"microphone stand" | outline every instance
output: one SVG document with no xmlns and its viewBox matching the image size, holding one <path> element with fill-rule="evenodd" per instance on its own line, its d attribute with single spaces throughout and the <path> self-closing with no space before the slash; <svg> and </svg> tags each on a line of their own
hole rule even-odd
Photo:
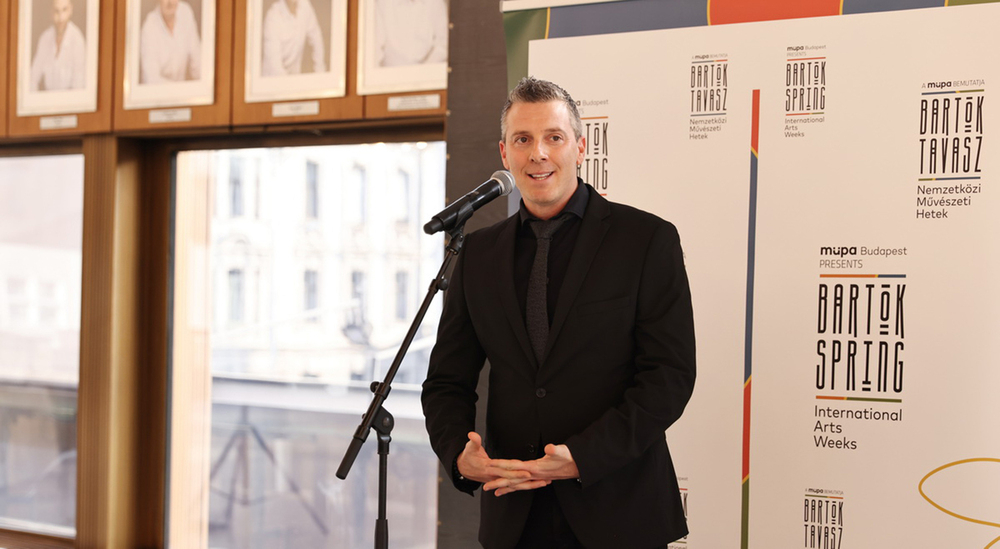
<svg viewBox="0 0 1000 549">
<path fill-rule="evenodd" d="M 437 275 L 430 285 L 428 292 L 393 361 L 382 382 L 373 381 L 370 386 L 374 396 L 356 431 L 335 476 L 345 480 L 362 446 L 365 442 L 371 429 L 375 429 L 378 439 L 379 469 L 378 510 L 375 532 L 375 549 L 388 549 L 388 524 L 386 516 L 387 490 L 387 470 L 389 447 L 394 420 L 393 416 L 382 406 L 391 389 L 391 383 L 436 293 L 440 290 L 447 290 L 448 284 L 445 274 L 452 260 L 459 254 L 464 243 L 463 226 L 473 212 L 472 206 L 464 207 L 459 213 L 454 228 L 447 231 L 450 237 L 446 249 L 445 257 Z"/>
</svg>

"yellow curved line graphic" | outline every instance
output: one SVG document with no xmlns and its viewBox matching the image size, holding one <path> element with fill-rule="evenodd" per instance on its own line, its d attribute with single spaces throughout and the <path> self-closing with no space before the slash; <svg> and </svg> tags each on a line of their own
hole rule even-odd
<svg viewBox="0 0 1000 549">
<path fill-rule="evenodd" d="M 706 5 L 706 17 L 707 25 L 711 27 L 711 0 L 707 0 Z"/>
<path fill-rule="evenodd" d="M 926 501 L 939 510 L 949 515 L 962 520 L 974 523 L 1000 528 L 1000 524 L 964 516 L 949 510 L 940 505 L 927 496 L 923 490 L 923 485 L 926 480 L 938 472 L 951 467 L 967 463 L 978 462 L 989 462 L 1000 463 L 1000 459 L 994 458 L 970 458 L 957 461 L 943 465 L 933 470 L 923 477 L 918 485 L 918 490 L 920 494 Z M 988 544 L 984 549 L 989 549 L 1000 542 L 1000 536 Z"/>
</svg>

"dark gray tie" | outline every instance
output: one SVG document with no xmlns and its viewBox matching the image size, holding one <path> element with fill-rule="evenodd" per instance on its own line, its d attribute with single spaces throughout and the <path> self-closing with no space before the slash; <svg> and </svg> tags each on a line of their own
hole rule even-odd
<svg viewBox="0 0 1000 549">
<path fill-rule="evenodd" d="M 526 304 L 526 325 L 530 341 L 539 364 L 543 363 L 549 332 L 549 322 L 547 302 L 548 276 L 547 270 L 551 238 L 555 231 L 568 219 L 565 215 L 545 221 L 539 220 L 532 221 L 530 225 L 536 236 L 537 247 L 528 282 Z"/>
</svg>

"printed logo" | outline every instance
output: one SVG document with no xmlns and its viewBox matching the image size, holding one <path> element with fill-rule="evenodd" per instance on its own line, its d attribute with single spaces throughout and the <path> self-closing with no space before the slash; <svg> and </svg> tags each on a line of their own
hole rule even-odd
<svg viewBox="0 0 1000 549">
<path fill-rule="evenodd" d="M 720 53 L 714 54 L 700 54 L 692 56 L 689 79 L 690 102 L 689 140 L 706 140 L 722 130 L 727 121 L 728 99 L 728 72 L 729 64 L 728 55 Z"/>
<path fill-rule="evenodd" d="M 825 57 L 819 57 L 806 60 L 787 61 L 785 73 L 785 112 L 800 114 L 821 114 L 826 107 L 826 70 L 827 62 Z"/>
<path fill-rule="evenodd" d="M 815 489 L 807 489 L 803 502 L 802 512 L 803 528 L 803 549 L 841 549 L 844 527 L 844 498 L 842 492 L 837 490 Z"/>
<path fill-rule="evenodd" d="M 605 114 L 610 101 L 604 98 L 603 100 L 589 100 L 577 101 L 583 125 L 583 134 L 586 139 L 586 147 L 584 161 L 577 169 L 577 175 L 599 192 L 604 196 L 608 195 L 611 179 L 609 137 L 611 133 L 611 118 Z"/>
<path fill-rule="evenodd" d="M 975 203 L 974 199 L 981 191 L 983 136 L 983 123 L 986 93 L 984 79 L 967 79 L 927 82 L 923 84 L 919 106 L 919 171 L 916 202 L 916 219 L 948 219 L 955 209 L 966 209 Z"/>
<path fill-rule="evenodd" d="M 817 360 L 815 368 L 815 388 L 820 391 L 854 394 L 869 393 L 902 393 L 904 382 L 904 310 L 906 283 L 902 281 L 889 282 L 833 283 L 821 282 L 818 289 Z"/>
<path fill-rule="evenodd" d="M 685 520 L 688 520 L 688 489 L 680 486 L 680 494 L 682 507 Z M 669 544 L 668 545 L 667 549 L 685 549 L 687 546 L 689 536 L 685 536 Z M 686 483 L 687 478 L 682 477 L 677 479 L 681 484 Z"/>
<path fill-rule="evenodd" d="M 808 129 L 824 122 L 827 97 L 827 58 L 824 54 L 826 49 L 825 45 L 802 46 L 801 45 L 786 47 L 785 74 L 784 81 L 785 95 L 783 107 L 785 112 L 784 131 L 785 138 L 802 138 L 806 136 Z"/>
</svg>

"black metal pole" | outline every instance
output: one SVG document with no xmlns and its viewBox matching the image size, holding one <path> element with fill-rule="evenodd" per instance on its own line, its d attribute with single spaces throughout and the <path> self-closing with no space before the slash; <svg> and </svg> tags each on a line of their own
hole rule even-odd
<svg viewBox="0 0 1000 549">
<path fill-rule="evenodd" d="M 371 430 L 375 429 L 378 433 L 379 442 L 378 451 L 380 457 L 378 506 L 379 514 L 376 524 L 375 543 L 376 549 L 388 549 L 388 527 L 386 513 L 387 461 L 391 431 L 394 421 L 391 415 L 382 406 L 391 389 L 391 384 L 419 327 L 437 292 L 448 288 L 448 280 L 444 277 L 452 260 L 459 254 L 464 243 L 463 229 L 465 221 L 472 210 L 448 233 L 450 236 L 441 268 L 432 283 L 395 357 L 382 382 L 372 382 L 371 387 L 373 398 L 356 431 L 338 469 L 336 476 L 342 480 L 346 478 Z"/>
<path fill-rule="evenodd" d="M 389 444 L 391 440 L 390 434 L 394 423 L 393 417 L 382 407 L 378 418 L 373 427 L 378 434 L 379 476 L 378 501 L 378 514 L 376 522 L 375 539 L 375 549 L 388 549 L 387 493 L 388 465 Z"/>
</svg>

